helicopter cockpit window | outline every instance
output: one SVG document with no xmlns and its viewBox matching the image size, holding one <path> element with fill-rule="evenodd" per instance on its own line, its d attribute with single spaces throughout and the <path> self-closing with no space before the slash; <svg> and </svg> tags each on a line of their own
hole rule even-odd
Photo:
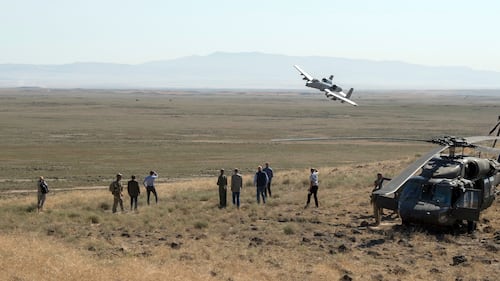
<svg viewBox="0 0 500 281">
<path fill-rule="evenodd" d="M 401 195 L 400 194 L 400 199 L 403 201 L 407 200 L 409 198 L 418 198 L 419 196 L 420 188 L 422 184 L 418 181 L 414 181 L 410 180 L 403 185 L 402 189 L 403 191 Z"/>
<path fill-rule="evenodd" d="M 477 209 L 479 206 L 479 194 L 480 194 L 479 190 L 475 190 L 469 189 L 465 191 L 465 192 L 458 200 L 456 204 L 457 207 L 460 208 Z"/>
<path fill-rule="evenodd" d="M 494 177 L 489 177 L 491 178 L 485 178 L 482 183 L 483 190 L 484 194 L 483 192 L 484 199 L 486 199 L 489 197 L 494 195 L 494 188 L 495 188 L 492 183 L 494 181 Z"/>
<path fill-rule="evenodd" d="M 422 190 L 421 197 L 420 195 L 421 200 L 428 201 L 432 200 L 434 192 L 433 187 L 433 185 L 429 184 L 425 184 L 422 186 Z"/>
<path fill-rule="evenodd" d="M 449 186 L 437 186 L 434 191 L 433 195 L 432 200 L 442 206 L 449 206 L 451 205 L 451 201 L 452 191 Z"/>
</svg>

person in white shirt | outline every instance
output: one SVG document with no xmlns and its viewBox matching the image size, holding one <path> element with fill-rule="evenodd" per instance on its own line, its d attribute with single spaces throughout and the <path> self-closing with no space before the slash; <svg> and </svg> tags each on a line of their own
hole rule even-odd
<svg viewBox="0 0 500 281">
<path fill-rule="evenodd" d="M 155 201 L 157 205 L 158 201 L 158 198 L 154 183 L 155 181 L 158 177 L 157 173 L 154 171 L 150 171 L 150 175 L 146 177 L 145 178 L 143 182 L 147 192 L 147 203 L 149 206 L 150 202 L 150 194 L 153 193 L 155 197 Z"/>
<path fill-rule="evenodd" d="M 314 195 L 314 197 L 316 208 L 320 207 L 319 206 L 317 197 L 317 193 L 319 184 L 318 176 L 318 172 L 316 169 L 312 168 L 311 169 L 311 174 L 309 178 L 310 183 L 308 193 L 307 204 L 306 202 L 305 208 L 307 208 L 310 202 L 311 196 L 312 195 Z"/>
</svg>

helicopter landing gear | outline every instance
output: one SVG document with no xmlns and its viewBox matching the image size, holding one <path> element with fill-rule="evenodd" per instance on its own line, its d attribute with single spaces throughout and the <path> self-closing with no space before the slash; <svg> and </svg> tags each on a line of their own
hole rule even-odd
<svg viewBox="0 0 500 281">
<path fill-rule="evenodd" d="M 467 231 L 470 235 L 471 234 L 476 230 L 477 225 L 475 221 L 467 221 Z"/>
</svg>

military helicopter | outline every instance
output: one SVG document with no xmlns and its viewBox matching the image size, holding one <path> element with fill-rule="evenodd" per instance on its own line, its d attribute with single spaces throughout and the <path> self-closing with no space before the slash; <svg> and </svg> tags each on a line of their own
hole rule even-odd
<svg viewBox="0 0 500 281">
<path fill-rule="evenodd" d="M 373 191 L 371 195 L 376 225 L 380 224 L 383 209 L 396 211 L 404 224 L 416 223 L 441 226 L 452 226 L 459 225 L 466 220 L 469 233 L 474 230 L 481 211 L 491 206 L 495 199 L 496 192 L 496 186 L 500 184 L 500 164 L 498 160 L 465 155 L 465 149 L 469 148 L 489 153 L 500 154 L 500 150 L 475 144 L 484 141 L 500 139 L 500 136 L 477 136 L 464 138 L 451 136 L 442 136 L 430 140 L 402 138 L 356 137 L 313 138 L 277 139 L 272 141 L 304 141 L 327 140 L 367 140 L 412 141 L 423 141 L 439 145 L 418 159 L 386 184 Z M 456 155 L 456 148 L 462 148 L 462 154 Z M 448 156 L 440 154 L 448 148 Z"/>
<path fill-rule="evenodd" d="M 482 136 L 462 138 L 450 136 L 443 136 L 426 141 L 440 145 L 421 157 L 381 188 L 372 192 L 372 200 L 376 224 L 380 224 L 382 209 L 388 209 L 397 211 L 403 224 L 416 223 L 444 226 L 454 226 L 467 220 L 467 228 L 470 233 L 474 230 L 481 211 L 491 206 L 494 201 L 496 193 L 496 187 L 500 182 L 500 163 L 494 159 L 488 159 L 465 155 L 465 147 L 492 153 L 499 153 L 500 150 L 475 144 L 482 141 L 500 139 L 499 137 L 489 136 Z M 456 155 L 456 148 L 462 148 L 462 154 Z M 440 155 L 445 149 L 448 149 L 448 155 Z"/>
</svg>

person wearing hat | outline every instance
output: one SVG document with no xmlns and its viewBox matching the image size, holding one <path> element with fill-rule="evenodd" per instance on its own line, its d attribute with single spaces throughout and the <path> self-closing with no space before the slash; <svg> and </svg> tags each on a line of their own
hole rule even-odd
<svg viewBox="0 0 500 281">
<path fill-rule="evenodd" d="M 128 181 L 127 186 L 128 193 L 130 197 L 130 210 L 137 210 L 137 207 L 138 197 L 140 193 L 139 183 L 136 180 L 136 178 L 133 174 L 130 181 Z"/>
<path fill-rule="evenodd" d="M 308 192 L 307 202 L 305 206 L 306 209 L 309 205 L 311 197 L 311 195 L 314 195 L 314 197 L 316 208 L 318 208 L 319 207 L 317 195 L 318 187 L 319 183 L 318 176 L 318 171 L 314 168 L 312 168 L 310 169 L 311 173 L 309 180 L 310 184 Z"/>
<path fill-rule="evenodd" d="M 217 183 L 219 190 L 219 200 L 220 198 L 219 204 L 219 208 L 226 208 L 227 202 L 227 178 L 225 174 L 224 176 L 224 169 L 221 169 L 220 172 Z"/>
<path fill-rule="evenodd" d="M 111 192 L 114 198 L 114 200 L 112 210 L 113 213 L 116 213 L 117 209 L 117 205 L 119 204 L 122 212 L 124 211 L 122 196 L 123 198 L 123 187 L 120 181 L 121 181 L 122 177 L 122 174 L 118 173 L 116 176 L 116 180 L 111 183 L 109 187 L 109 191 Z"/>
</svg>

